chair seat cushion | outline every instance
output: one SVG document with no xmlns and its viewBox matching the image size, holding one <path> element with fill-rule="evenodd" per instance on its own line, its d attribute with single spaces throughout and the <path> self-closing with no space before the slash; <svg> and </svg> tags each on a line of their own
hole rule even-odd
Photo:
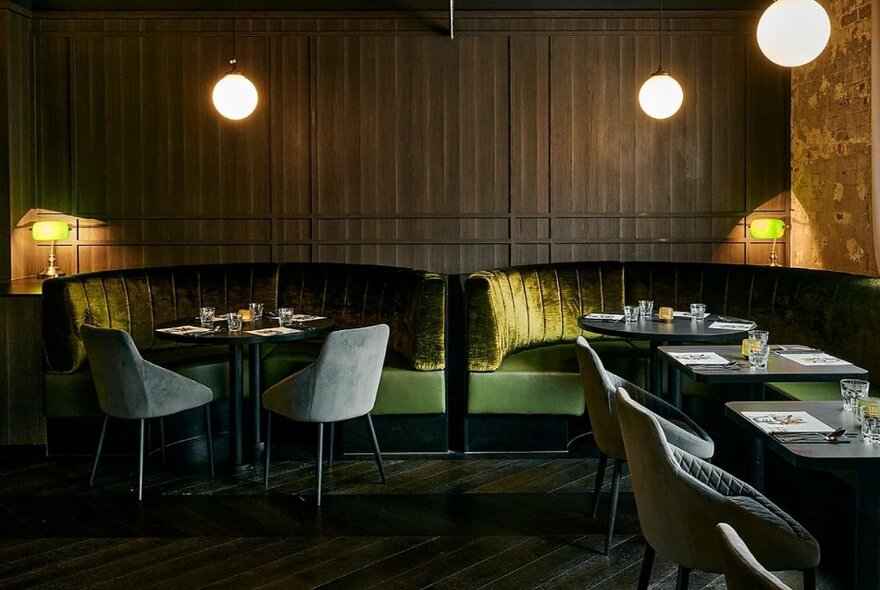
<svg viewBox="0 0 880 590">
<path fill-rule="evenodd" d="M 446 412 L 445 371 L 420 371 L 412 369 L 406 358 L 392 351 L 388 351 L 386 357 L 373 414 L 377 415 L 412 414 L 441 414 Z M 264 355 L 264 385 L 268 387 L 301 370 L 316 361 L 323 343 L 319 341 L 306 341 L 277 345 Z"/>
<path fill-rule="evenodd" d="M 471 372 L 469 376 L 468 414 L 537 414 L 581 416 L 584 412 L 584 398 L 574 342 L 527 349 L 507 356 L 495 372 Z M 607 370 L 637 384 L 643 384 L 645 363 L 642 351 L 626 341 L 614 339 L 598 339 L 589 343 L 599 355 Z"/>
</svg>

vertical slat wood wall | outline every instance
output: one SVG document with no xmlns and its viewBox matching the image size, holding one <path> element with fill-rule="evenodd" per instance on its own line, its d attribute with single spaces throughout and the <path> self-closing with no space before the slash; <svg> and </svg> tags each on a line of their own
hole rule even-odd
<svg viewBox="0 0 880 590">
<path fill-rule="evenodd" d="M 444 15 L 386 14 L 246 14 L 239 22 L 239 64 L 261 92 L 257 112 L 241 124 L 222 120 L 211 108 L 209 91 L 230 57 L 230 20 L 214 14 L 44 14 L 35 16 L 33 42 L 36 130 L 35 207 L 71 215 L 77 231 L 60 249 L 61 264 L 72 272 L 157 264 L 283 260 L 368 262 L 460 272 L 511 264 L 594 259 L 690 260 L 763 264 L 769 245 L 749 243 L 745 223 L 753 215 L 789 216 L 789 78 L 759 55 L 754 38 L 755 14 L 739 12 L 682 12 L 669 15 L 663 62 L 685 87 L 685 105 L 671 121 L 651 121 L 637 108 L 637 89 L 658 64 L 657 21 L 650 12 L 462 13 L 458 16 L 456 40 L 446 37 Z"/>
</svg>

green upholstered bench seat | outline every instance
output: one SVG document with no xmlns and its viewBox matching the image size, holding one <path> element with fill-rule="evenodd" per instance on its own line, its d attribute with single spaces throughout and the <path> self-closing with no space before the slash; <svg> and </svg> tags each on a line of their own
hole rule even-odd
<svg viewBox="0 0 880 590">
<path fill-rule="evenodd" d="M 841 401 L 839 381 L 832 382 L 780 383 L 769 383 L 767 387 L 787 397 L 799 401 Z"/>
<path fill-rule="evenodd" d="M 584 401 L 574 343 L 565 343 L 527 349 L 508 355 L 497 370 L 492 372 L 471 372 L 469 376 L 468 414 L 535 414 L 581 416 L 584 412 Z M 591 342 L 606 364 L 607 369 L 639 383 L 643 383 L 645 364 L 642 349 L 625 341 L 612 339 L 599 339 Z"/>
<path fill-rule="evenodd" d="M 228 390 L 228 348 L 224 346 L 183 346 L 143 352 L 144 359 L 174 371 L 210 387 L 216 399 L 225 397 Z M 44 374 L 45 383 L 44 412 L 47 417 L 57 418 L 72 417 L 93 417 L 102 415 L 98 406 L 96 393 L 91 373 L 87 366 L 71 373 L 56 373 L 48 372 Z"/>
<path fill-rule="evenodd" d="M 403 356 L 390 351 L 386 355 L 386 359 L 379 387 L 376 404 L 372 413 L 376 415 L 397 414 L 441 414 L 446 412 L 445 383 L 445 371 L 413 371 L 408 362 Z M 321 348 L 322 342 L 307 341 L 295 343 L 277 345 L 264 356 L 264 382 L 267 387 L 304 368 L 316 360 Z"/>
</svg>

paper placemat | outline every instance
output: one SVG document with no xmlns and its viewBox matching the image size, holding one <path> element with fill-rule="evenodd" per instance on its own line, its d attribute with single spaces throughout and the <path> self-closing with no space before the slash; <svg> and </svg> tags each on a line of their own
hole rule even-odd
<svg viewBox="0 0 880 590">
<path fill-rule="evenodd" d="M 765 412 L 747 411 L 741 413 L 766 433 L 779 432 L 831 432 L 833 429 L 807 412 L 803 411 L 783 412 Z"/>
<path fill-rule="evenodd" d="M 681 363 L 688 366 L 709 365 L 724 365 L 730 363 L 729 360 L 714 352 L 691 352 L 687 353 L 669 352 L 669 356 Z"/>
<path fill-rule="evenodd" d="M 280 326 L 278 327 L 266 328 L 254 330 L 247 330 L 246 333 L 261 336 L 275 336 L 301 332 L 301 330 Z"/>
<path fill-rule="evenodd" d="M 673 311 L 673 317 L 690 318 L 692 318 L 692 314 L 690 312 L 678 311 Z"/>
<path fill-rule="evenodd" d="M 187 325 L 188 326 L 183 326 L 167 328 L 158 329 L 155 331 L 178 335 L 198 334 L 210 332 L 214 331 L 209 328 L 205 328 Z"/>
<path fill-rule="evenodd" d="M 851 363 L 823 352 L 816 352 L 812 353 L 802 352 L 796 353 L 779 353 L 780 357 L 790 360 L 804 366 L 834 366 L 851 365 Z"/>
<path fill-rule="evenodd" d="M 708 326 L 712 329 L 731 330 L 744 331 L 752 329 L 755 325 L 754 323 L 732 322 L 725 322 L 717 321 Z"/>
<path fill-rule="evenodd" d="M 310 315 L 306 314 L 296 314 L 292 316 L 292 320 L 301 322 L 304 321 L 309 321 L 322 320 L 327 318 L 323 316 Z"/>
<path fill-rule="evenodd" d="M 596 313 L 595 313 L 591 313 L 583 317 L 589 320 L 617 321 L 618 321 L 624 318 L 623 314 Z"/>
</svg>

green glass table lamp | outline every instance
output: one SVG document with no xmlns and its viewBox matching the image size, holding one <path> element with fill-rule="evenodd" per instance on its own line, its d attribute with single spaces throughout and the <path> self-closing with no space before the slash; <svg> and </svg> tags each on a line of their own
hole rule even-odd
<svg viewBox="0 0 880 590">
<path fill-rule="evenodd" d="M 37 276 L 41 278 L 56 278 L 64 274 L 56 264 L 55 247 L 55 241 L 66 239 L 69 234 L 69 227 L 67 223 L 62 221 L 39 221 L 34 223 L 31 229 L 33 241 L 42 242 L 50 241 L 50 251 L 48 259 L 48 266 Z"/>
<path fill-rule="evenodd" d="M 779 266 L 776 250 L 776 241 L 782 237 L 787 226 L 783 220 L 774 218 L 762 218 L 753 220 L 749 227 L 751 239 L 760 240 L 773 240 L 769 259 L 770 261 L 769 266 L 774 267 Z"/>
</svg>

